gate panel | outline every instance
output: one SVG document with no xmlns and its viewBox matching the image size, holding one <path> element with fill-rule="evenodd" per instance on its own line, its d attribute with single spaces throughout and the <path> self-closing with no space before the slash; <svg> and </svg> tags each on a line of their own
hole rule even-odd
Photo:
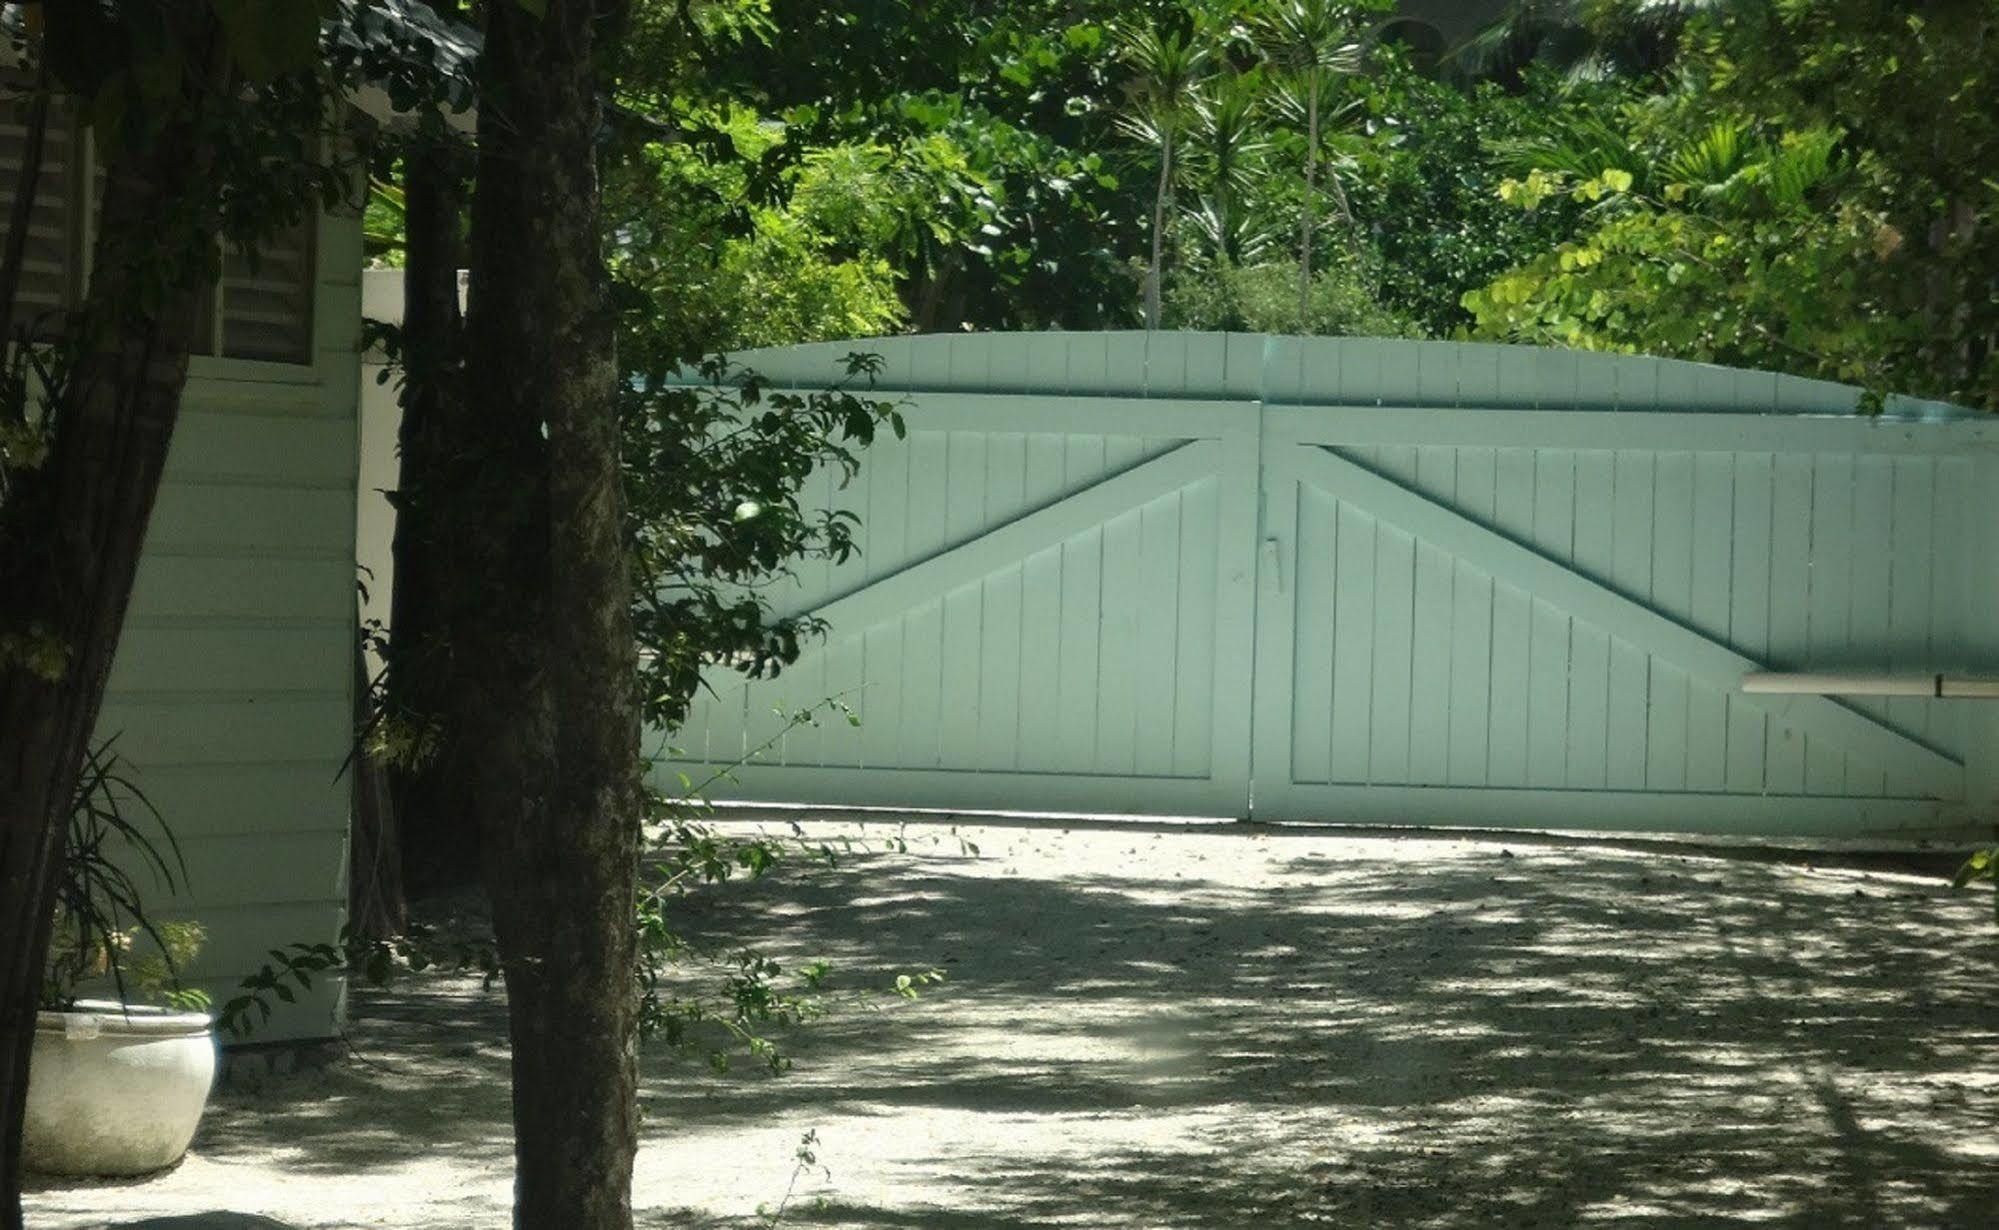
<svg viewBox="0 0 1999 1230">
<path fill-rule="evenodd" d="M 942 807 L 1237 815 L 1247 797 L 1248 673 L 1257 418 L 1253 404 L 1104 398 L 1077 405 L 1030 397 L 933 396 L 913 398 L 908 442 L 873 450 L 851 488 L 814 493 L 823 503 L 863 514 L 864 554 L 844 567 L 807 568 L 777 596 L 779 610 L 817 613 L 832 631 L 774 680 L 746 682 L 722 674 L 672 742 L 679 771 L 720 768 L 764 750 L 721 794 L 787 801 Z M 826 711 L 815 724 L 793 726 L 791 715 L 832 697 L 851 709 L 855 723 Z"/>
<path fill-rule="evenodd" d="M 1959 614 L 1930 549 L 1935 505 L 1968 499 L 1969 463 L 1940 456 L 1370 443 L 1338 446 L 1345 409 L 1270 409 L 1266 423 L 1266 556 L 1296 584 L 1265 583 L 1260 606 L 1256 804 L 1259 817 L 1385 820 L 1760 831 L 1849 826 L 1856 835 L 1927 823 L 1966 798 L 1962 718 L 1948 701 L 1842 704 L 1833 698 L 1743 696 L 1741 676 L 1759 669 L 1942 670 L 1963 659 Z M 1893 544 L 1924 553 L 1903 562 Z"/>
</svg>

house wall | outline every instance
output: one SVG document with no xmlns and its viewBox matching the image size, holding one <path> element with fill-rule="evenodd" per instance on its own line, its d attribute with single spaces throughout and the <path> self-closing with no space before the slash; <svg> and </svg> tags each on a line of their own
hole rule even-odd
<svg viewBox="0 0 1999 1230">
<path fill-rule="evenodd" d="M 179 840 L 188 866 L 188 891 L 175 899 L 154 895 L 159 913 L 204 923 L 209 941 L 189 973 L 222 1004 L 273 947 L 335 940 L 344 918 L 346 849 L 351 793 L 343 765 L 352 741 L 361 232 L 358 215 L 323 215 L 315 234 L 314 361 L 310 366 L 195 357 L 99 727 Z M 345 986 L 333 977 L 281 1010 L 249 1040 L 263 1042 L 328 1036 L 337 1030 Z"/>
</svg>

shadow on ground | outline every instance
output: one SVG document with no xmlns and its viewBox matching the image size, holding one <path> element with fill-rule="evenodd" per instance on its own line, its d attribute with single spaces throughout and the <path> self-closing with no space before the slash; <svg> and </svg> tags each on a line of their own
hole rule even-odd
<svg viewBox="0 0 1999 1230">
<path fill-rule="evenodd" d="M 986 829 L 977 857 L 948 842 L 851 856 L 834 871 L 797 871 L 707 894 L 685 916 L 690 930 L 718 947 L 755 943 L 793 960 L 827 956 L 850 986 L 880 986 L 897 971 L 942 966 L 950 982 L 920 1003 L 840 1014 L 786 1038 L 797 1066 L 780 1079 L 648 1056 L 638 1194 L 642 1225 L 734 1225 L 796 1183 L 783 1224 L 858 1227 L 1088 1226 L 1145 1227 L 1990 1226 L 1999 1167 L 1995 1068 L 1994 941 L 1984 902 L 1910 879 L 1582 844 Z M 509 1149 L 503 1024 L 497 997 L 464 989 L 357 996 L 363 1063 L 303 1078 L 286 1097 L 226 1097 L 199 1145 L 210 1162 L 263 1156 L 282 1139 L 287 1174 L 365 1177 L 419 1153 L 504 1182 Z M 790 1142 L 815 1129 L 820 1164 L 791 1178 Z"/>
</svg>

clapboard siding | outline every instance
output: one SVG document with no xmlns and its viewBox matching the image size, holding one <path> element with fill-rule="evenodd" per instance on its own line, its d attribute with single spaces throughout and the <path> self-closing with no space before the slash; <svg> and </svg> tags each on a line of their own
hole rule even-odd
<svg viewBox="0 0 1999 1230">
<path fill-rule="evenodd" d="M 292 244 L 290 260 L 316 251 L 319 263 L 309 342 L 290 333 L 303 308 L 274 302 L 270 320 L 225 332 L 263 360 L 195 357 L 98 730 L 115 742 L 138 785 L 181 839 L 188 863 L 189 894 L 159 901 L 162 914 L 202 921 L 210 938 L 192 973 L 219 1000 L 235 992 L 235 980 L 262 962 L 264 950 L 297 942 L 331 942 L 341 926 L 350 784 L 342 772 L 352 730 L 359 221 L 349 215 L 322 216 L 311 244 Z M 342 990 L 336 978 L 281 1012 L 254 1040 L 326 1036 L 334 1031 Z M 239 313 L 256 307 L 247 295 L 282 292 L 248 285 L 282 272 L 276 263 L 255 274 L 239 262 L 231 266 Z M 267 361 L 293 353 L 312 356 L 310 364 Z"/>
<path fill-rule="evenodd" d="M 158 761 L 146 767 L 133 766 L 134 782 L 164 817 L 170 817 L 180 841 L 217 839 L 225 846 L 266 836 L 344 830 L 348 818 L 349 790 L 343 758 L 332 756 L 322 760 L 285 761 L 268 757 L 246 762 L 167 763 Z M 293 877 L 308 881 L 325 869 L 300 867 L 283 876 L 265 875 L 261 878 L 282 890 Z M 121 733 L 117 745 L 122 752 L 132 732 L 128 728 L 109 725 L 117 716 L 113 711 L 100 726 L 101 733 Z"/>
<path fill-rule="evenodd" d="M 1278 819 L 1358 819 L 1879 837 L 1990 822 L 1997 772 L 1986 764 L 1995 722 L 1964 701 L 1746 696 L 1738 681 L 1749 670 L 1990 671 L 1999 648 L 1972 606 L 1999 427 L 1965 410 L 1895 397 L 1878 417 L 1858 416 L 1859 390 L 1824 382 L 1632 356 L 1401 340 L 1115 333 L 915 337 L 795 347 L 740 357 L 780 387 L 825 387 L 852 351 L 880 355 L 879 394 L 902 404 L 911 437 L 877 446 L 844 487 L 823 475 L 807 502 L 860 515 L 862 554 L 842 564 L 811 563 L 777 593 L 780 610 L 825 616 L 832 634 L 776 680 L 745 684 L 723 672 L 675 742 L 704 770 L 755 755 L 728 793 L 804 801 L 1248 813 Z M 858 716 L 785 733 L 780 714 L 840 696 Z M 1101 495 L 1195 456 L 1215 450 L 1165 486 Z"/>
</svg>

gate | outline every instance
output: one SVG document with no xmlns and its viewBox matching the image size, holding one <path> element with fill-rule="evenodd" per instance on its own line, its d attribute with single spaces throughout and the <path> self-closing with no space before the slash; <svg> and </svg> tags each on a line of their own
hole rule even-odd
<svg viewBox="0 0 1999 1230">
<path fill-rule="evenodd" d="M 747 683 L 722 671 L 673 744 L 670 771 L 724 764 L 764 747 L 721 796 L 838 805 L 1232 816 L 1264 819 L 1872 837 L 1928 835 L 1990 820 L 1992 720 L 1974 701 L 1743 695 L 1741 677 L 1756 670 L 1973 671 L 1997 665 L 1986 618 L 1994 594 L 1992 430 L 1967 410 L 1899 401 L 1877 420 L 1854 416 L 1852 388 L 1655 359 L 1447 343 L 1159 333 L 924 336 L 761 352 L 743 361 L 781 385 L 825 385 L 852 348 L 883 355 L 882 389 L 903 401 L 910 437 L 871 449 L 856 482 L 812 497 L 861 516 L 862 555 L 844 566 L 808 565 L 777 602 L 827 619 L 830 637 L 775 680 Z M 859 717 L 786 730 L 786 713 L 839 696 Z"/>
</svg>

